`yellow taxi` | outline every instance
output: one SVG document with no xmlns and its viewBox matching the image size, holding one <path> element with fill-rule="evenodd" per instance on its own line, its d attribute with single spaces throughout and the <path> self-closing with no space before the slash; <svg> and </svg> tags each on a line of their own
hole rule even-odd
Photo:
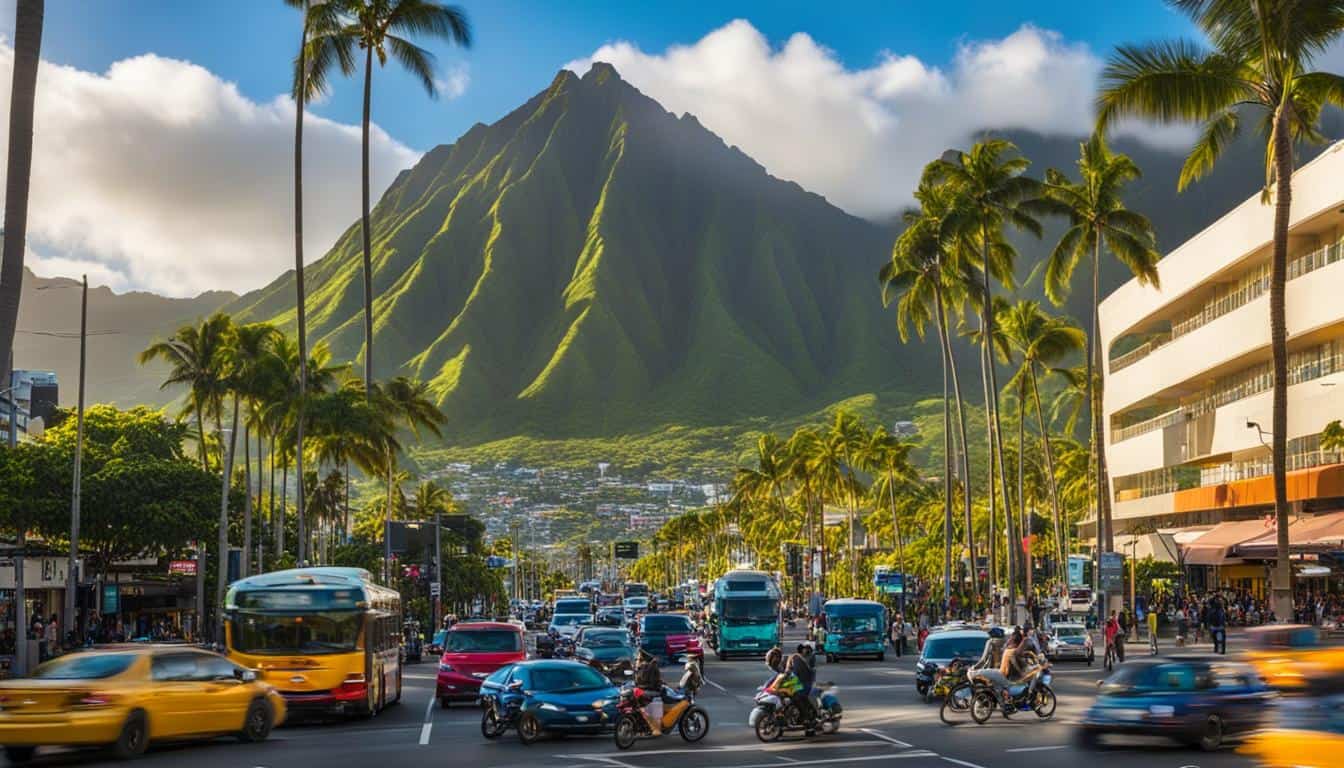
<svg viewBox="0 0 1344 768">
<path fill-rule="evenodd" d="M 150 742 L 234 735 L 246 742 L 262 741 L 286 718 L 285 700 L 268 684 L 258 681 L 254 671 L 240 667 L 220 655 L 182 645 L 132 645 L 106 647 L 69 654 L 40 665 L 26 678 L 0 681 L 0 744 L 11 763 L 29 761 L 39 746 L 107 746 L 122 759 L 143 753 Z"/>
</svg>

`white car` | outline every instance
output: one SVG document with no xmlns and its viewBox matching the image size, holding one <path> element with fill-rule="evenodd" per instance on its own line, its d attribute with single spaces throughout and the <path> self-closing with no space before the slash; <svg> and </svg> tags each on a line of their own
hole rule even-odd
<svg viewBox="0 0 1344 768">
<path fill-rule="evenodd" d="M 623 605 L 627 612 L 632 612 L 649 611 L 650 600 L 646 597 L 632 596 L 624 599 Z"/>
<path fill-rule="evenodd" d="M 1070 659 L 1084 659 L 1090 666 L 1095 656 L 1091 635 L 1082 623 L 1057 623 L 1052 626 L 1047 648 L 1047 655 L 1051 660 Z"/>
<path fill-rule="evenodd" d="M 553 616 L 547 631 L 562 637 L 574 638 L 582 626 L 592 625 L 593 619 L 592 614 L 562 614 Z"/>
</svg>

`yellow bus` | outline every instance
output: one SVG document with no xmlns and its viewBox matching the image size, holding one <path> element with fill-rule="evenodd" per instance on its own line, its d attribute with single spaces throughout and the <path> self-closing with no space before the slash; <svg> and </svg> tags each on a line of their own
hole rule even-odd
<svg viewBox="0 0 1344 768">
<path fill-rule="evenodd" d="M 253 669 L 285 697 L 290 714 L 335 713 L 369 716 L 400 700 L 402 685 L 401 628 L 402 620 L 400 593 L 374 583 L 368 571 L 357 568 L 319 567 L 272 572 L 239 580 L 230 585 L 225 602 L 225 641 L 228 656 L 242 666 Z"/>
</svg>

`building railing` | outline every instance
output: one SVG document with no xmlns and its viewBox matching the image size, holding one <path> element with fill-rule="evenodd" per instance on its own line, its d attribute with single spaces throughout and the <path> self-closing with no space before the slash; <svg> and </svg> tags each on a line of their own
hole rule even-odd
<svg viewBox="0 0 1344 768">
<path fill-rule="evenodd" d="M 1156 336 L 1135 349 L 1110 359 L 1110 371 L 1114 373 L 1139 361 L 1163 346 L 1267 294 L 1269 289 L 1268 265 L 1260 265 L 1242 276 L 1234 289 L 1216 296 L 1208 301 L 1199 309 L 1173 322 L 1170 333 Z M 1287 281 L 1293 280 L 1341 260 L 1344 256 L 1344 237 L 1337 241 L 1292 258 L 1287 265 Z"/>
<path fill-rule="evenodd" d="M 1264 477 L 1272 474 L 1272 462 L 1266 450 L 1265 455 L 1239 461 L 1224 462 L 1213 466 L 1203 467 L 1177 465 L 1116 478 L 1115 501 L 1122 502 L 1186 490 Z M 1286 472 L 1344 463 L 1344 452 L 1320 450 L 1320 435 L 1310 435 L 1290 440 L 1287 449 Z"/>
</svg>

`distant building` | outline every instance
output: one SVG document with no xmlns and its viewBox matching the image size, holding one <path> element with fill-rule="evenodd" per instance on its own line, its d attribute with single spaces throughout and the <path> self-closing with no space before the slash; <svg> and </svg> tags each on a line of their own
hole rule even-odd
<svg viewBox="0 0 1344 768">
<path fill-rule="evenodd" d="M 915 437 L 919 434 L 919 430 L 916 424 L 912 421 L 896 421 L 893 426 L 893 433 L 896 437 L 903 438 Z"/>
<path fill-rule="evenodd" d="M 9 390 L 0 396 L 0 431 L 8 432 L 11 409 L 15 411 L 15 422 L 18 433 L 27 433 L 30 419 L 40 419 L 43 424 L 50 423 L 58 405 L 58 384 L 56 374 L 51 371 L 13 370 Z"/>
</svg>

